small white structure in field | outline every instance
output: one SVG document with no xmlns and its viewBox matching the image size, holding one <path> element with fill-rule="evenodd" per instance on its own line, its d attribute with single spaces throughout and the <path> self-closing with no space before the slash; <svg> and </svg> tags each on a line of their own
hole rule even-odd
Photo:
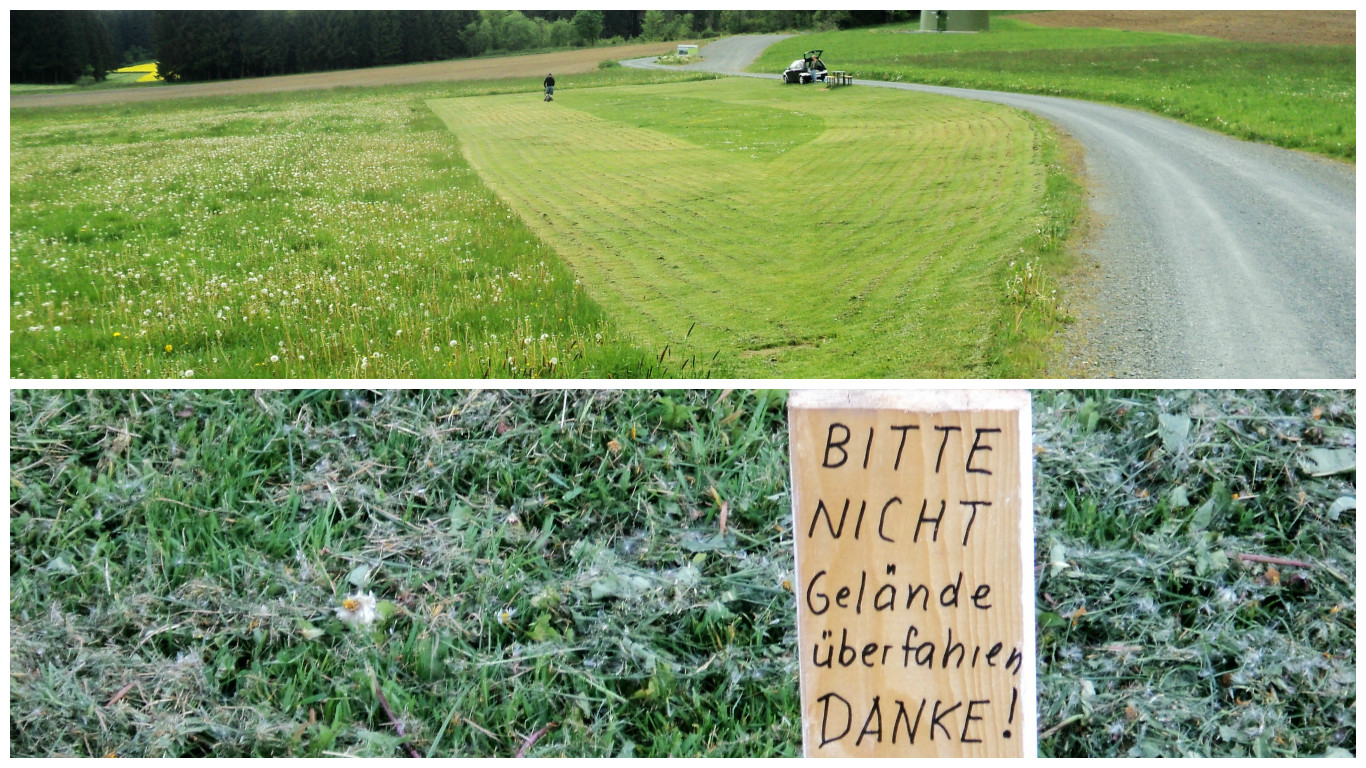
<svg viewBox="0 0 1366 768">
<path fill-rule="evenodd" d="M 677 47 L 677 56 L 691 56 L 696 54 L 698 50 L 698 45 L 692 44 L 679 44 Z"/>
</svg>

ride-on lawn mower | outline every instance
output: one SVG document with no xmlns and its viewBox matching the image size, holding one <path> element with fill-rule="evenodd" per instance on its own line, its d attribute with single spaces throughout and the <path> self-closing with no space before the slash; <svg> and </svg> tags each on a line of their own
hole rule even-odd
<svg viewBox="0 0 1366 768">
<path fill-rule="evenodd" d="M 784 83 L 789 84 L 807 84 L 819 81 L 823 82 L 826 78 L 826 67 L 820 57 L 824 50 L 818 50 L 807 51 L 802 59 L 794 61 L 783 73 Z"/>
</svg>

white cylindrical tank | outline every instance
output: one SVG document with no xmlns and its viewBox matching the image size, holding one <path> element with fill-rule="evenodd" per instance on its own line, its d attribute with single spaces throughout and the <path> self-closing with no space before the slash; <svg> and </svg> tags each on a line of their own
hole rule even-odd
<svg viewBox="0 0 1366 768">
<path fill-rule="evenodd" d="M 989 31 L 989 11 L 949 10 L 921 10 L 920 31 Z"/>
</svg>

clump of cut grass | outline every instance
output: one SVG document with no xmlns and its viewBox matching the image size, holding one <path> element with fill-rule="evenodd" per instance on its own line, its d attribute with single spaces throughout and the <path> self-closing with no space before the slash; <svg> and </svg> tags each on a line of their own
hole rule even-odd
<svg viewBox="0 0 1366 768">
<path fill-rule="evenodd" d="M 1062 757 L 1189 756 L 1341 756 L 1355 747 L 1355 695 L 1355 402 L 1351 392 L 1111 392 L 1037 393 L 1035 400 L 1037 598 L 1041 755 Z"/>
</svg>

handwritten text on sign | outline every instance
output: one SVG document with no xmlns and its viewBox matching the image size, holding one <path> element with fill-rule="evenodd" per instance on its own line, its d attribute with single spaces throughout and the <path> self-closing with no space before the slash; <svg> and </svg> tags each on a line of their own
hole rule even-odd
<svg viewBox="0 0 1366 768">
<path fill-rule="evenodd" d="M 1020 532 L 1022 466 L 1019 407 L 975 410 L 908 410 L 904 408 L 862 408 L 834 402 L 827 392 L 806 401 L 793 395 L 791 417 L 804 737 L 807 754 L 815 756 L 1015 756 L 1022 755 L 1020 685 L 1024 657 Z"/>
</svg>

